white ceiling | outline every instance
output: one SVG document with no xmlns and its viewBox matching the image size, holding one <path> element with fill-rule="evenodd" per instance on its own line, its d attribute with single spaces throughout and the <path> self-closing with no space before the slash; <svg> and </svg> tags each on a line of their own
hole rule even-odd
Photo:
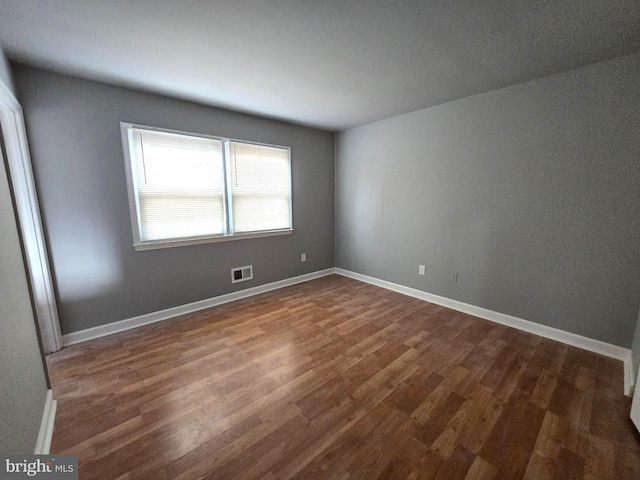
<svg viewBox="0 0 640 480">
<path fill-rule="evenodd" d="M 1 0 L 0 5 L 0 44 L 10 59 L 92 79 L 148 90 L 212 105 L 277 118 L 331 130 L 339 130 L 556 73 L 640 50 L 640 0 L 311 0 Z"/>
</svg>

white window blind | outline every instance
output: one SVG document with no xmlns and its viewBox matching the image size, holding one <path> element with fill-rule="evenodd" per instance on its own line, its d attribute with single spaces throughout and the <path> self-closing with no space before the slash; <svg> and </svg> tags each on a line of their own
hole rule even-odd
<svg viewBox="0 0 640 480">
<path fill-rule="evenodd" d="M 233 226 L 234 232 L 251 232 L 278 229 L 290 228 L 290 172 L 288 150 L 266 146 L 236 142 L 230 142 L 230 157 L 231 185 L 233 216 Z"/>
<path fill-rule="evenodd" d="M 122 123 L 125 156 L 129 177 L 128 181 L 135 246 L 154 248 L 179 244 L 198 239 L 228 239 L 255 234 L 292 230 L 290 149 L 286 148 L 182 133 L 164 131 Z"/>
<path fill-rule="evenodd" d="M 220 235 L 224 233 L 224 174 L 222 162 L 222 143 L 217 140 L 174 134 L 133 129 L 134 159 L 140 230 L 140 239 L 144 241 L 194 237 L 210 235 Z"/>
</svg>

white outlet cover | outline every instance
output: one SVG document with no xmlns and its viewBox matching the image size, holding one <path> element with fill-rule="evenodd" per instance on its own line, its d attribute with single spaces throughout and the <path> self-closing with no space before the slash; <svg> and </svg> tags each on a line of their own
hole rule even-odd
<svg viewBox="0 0 640 480">
<path fill-rule="evenodd" d="M 419 275 L 425 275 L 426 271 L 426 269 L 424 265 L 419 265 Z"/>
</svg>

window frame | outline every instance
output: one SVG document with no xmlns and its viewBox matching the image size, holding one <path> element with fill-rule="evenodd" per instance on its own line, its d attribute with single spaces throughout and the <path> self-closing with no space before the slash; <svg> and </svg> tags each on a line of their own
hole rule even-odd
<svg viewBox="0 0 640 480">
<path fill-rule="evenodd" d="M 139 251 L 195 245 L 276 236 L 293 234 L 293 203 L 291 147 L 285 146 L 211 135 L 143 125 L 127 122 L 120 122 L 121 136 L 124 158 L 129 208 L 133 237 L 134 250 Z M 141 224 L 139 212 L 138 189 L 131 152 L 132 144 L 132 129 L 139 129 L 154 132 L 183 135 L 220 141 L 222 145 L 222 157 L 224 177 L 223 207 L 224 221 L 224 231 L 222 235 L 208 235 L 156 240 L 141 240 Z M 289 168 L 289 228 L 277 229 L 245 233 L 233 233 L 232 209 L 229 164 L 229 142 L 234 142 L 282 149 L 287 151 Z"/>
</svg>

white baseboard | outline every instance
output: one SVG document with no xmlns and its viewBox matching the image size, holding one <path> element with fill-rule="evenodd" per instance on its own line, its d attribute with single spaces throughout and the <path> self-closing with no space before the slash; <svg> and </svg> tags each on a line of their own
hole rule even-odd
<svg viewBox="0 0 640 480">
<path fill-rule="evenodd" d="M 624 383 L 625 395 L 631 394 L 635 381 L 630 349 L 625 348 L 512 316 L 408 287 L 354 272 L 339 268 L 329 268 L 323 270 L 235 292 L 159 311 L 64 335 L 63 340 L 65 346 L 75 344 L 172 318 L 178 316 L 293 285 L 329 275 L 334 273 L 449 308 L 497 323 L 511 327 L 622 361 L 624 365 Z"/>
<path fill-rule="evenodd" d="M 511 327 L 609 357 L 624 361 L 624 375 L 625 395 L 630 395 L 634 382 L 630 349 L 625 348 L 558 329 L 497 312 L 455 300 L 440 296 L 365 275 L 342 269 L 336 267 L 335 272 L 340 275 L 354 279 L 390 290 L 449 308 L 497 323 Z"/>
<path fill-rule="evenodd" d="M 227 294 L 155 312 L 150 313 L 127 319 L 63 335 L 63 342 L 65 346 L 79 343 L 112 334 L 117 333 L 164 320 L 241 299 L 315 279 L 335 273 L 334 267 L 314 272 Z"/>
<path fill-rule="evenodd" d="M 56 410 L 57 408 L 57 401 L 53 399 L 52 390 L 48 390 L 46 395 L 41 424 L 34 452 L 37 455 L 44 455 L 49 454 L 53 434 Z"/>
</svg>

